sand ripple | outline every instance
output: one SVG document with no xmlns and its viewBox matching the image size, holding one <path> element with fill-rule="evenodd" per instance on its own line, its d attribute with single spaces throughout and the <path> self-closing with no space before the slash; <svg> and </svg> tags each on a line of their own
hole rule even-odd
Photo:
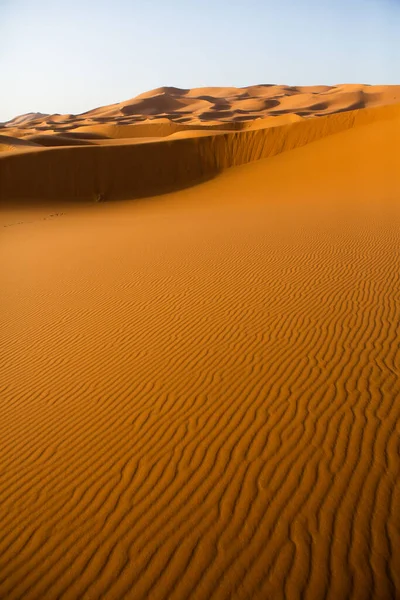
<svg viewBox="0 0 400 600">
<path fill-rule="evenodd" d="M 36 218 L 2 230 L 6 259 L 1 263 L 2 349 L 0 368 L 0 597 L 9 599 L 144 598 L 227 598 L 391 599 L 400 595 L 400 434 L 399 271 L 400 226 L 398 145 L 400 129 L 398 120 L 355 128 L 281 155 L 234 169 L 198 187 L 150 201 L 70 209 L 56 219 Z"/>
</svg>

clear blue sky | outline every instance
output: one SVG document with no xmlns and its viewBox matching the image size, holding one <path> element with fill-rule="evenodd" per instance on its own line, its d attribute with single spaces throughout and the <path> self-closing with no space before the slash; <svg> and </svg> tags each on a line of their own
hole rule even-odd
<svg viewBox="0 0 400 600">
<path fill-rule="evenodd" d="M 400 83 L 400 0 L 17 0 L 0 0 L 0 122 L 30 111 L 66 113 L 77 113 L 99 106 L 128 99 L 144 91 L 164 85 L 183 87 L 222 85 L 242 86 L 261 83 L 314 84 L 359 83 Z"/>
</svg>

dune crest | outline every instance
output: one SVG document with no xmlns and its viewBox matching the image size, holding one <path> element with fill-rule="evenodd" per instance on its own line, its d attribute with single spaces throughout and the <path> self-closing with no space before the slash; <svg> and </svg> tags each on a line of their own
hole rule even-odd
<svg viewBox="0 0 400 600">
<path fill-rule="evenodd" d="M 127 101 L 91 110 L 79 115 L 45 115 L 37 112 L 20 116 L 0 126 L 0 200 L 30 200 L 49 198 L 90 200 L 100 197 L 106 200 L 128 197 L 140 197 L 172 191 L 193 185 L 213 177 L 228 168 L 277 154 L 361 123 L 391 117 L 400 105 L 400 86 L 377 86 L 355 85 L 299 87 L 278 85 L 258 85 L 245 88 L 209 88 L 185 89 L 165 87 L 147 92 Z"/>
<path fill-rule="evenodd" d="M 311 119 L 293 119 L 288 123 L 271 128 L 269 120 L 263 127 L 261 120 L 255 122 L 255 126 L 236 132 L 217 130 L 197 133 L 176 131 L 167 137 L 151 138 L 138 138 L 118 139 L 119 131 L 125 128 L 132 130 L 140 126 L 106 126 L 110 137 L 102 144 L 97 144 L 99 132 L 97 128 L 87 127 L 82 145 L 76 145 L 73 133 L 55 136 L 54 147 L 49 147 L 39 135 L 31 138 L 35 143 L 42 142 L 43 147 L 26 148 L 24 153 L 6 152 L 0 153 L 0 199 L 32 201 L 54 198 L 89 201 L 100 196 L 105 200 L 128 198 L 136 198 L 169 192 L 191 186 L 214 177 L 226 169 L 262 159 L 302 146 L 324 137 L 357 126 L 398 116 L 400 112 L 400 103 L 360 110 L 346 111 Z"/>
</svg>

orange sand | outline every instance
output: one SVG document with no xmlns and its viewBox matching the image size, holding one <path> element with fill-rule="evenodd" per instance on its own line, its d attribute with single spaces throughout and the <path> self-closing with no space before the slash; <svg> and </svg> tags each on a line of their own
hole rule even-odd
<svg viewBox="0 0 400 600">
<path fill-rule="evenodd" d="M 400 358 L 399 335 L 400 309 L 400 108 L 395 106 L 335 114 L 271 129 L 259 129 L 165 142 L 65 148 L 5 150 L 0 162 L 0 195 L 3 199 L 0 280 L 1 305 L 0 417 L 0 598 L 23 599 L 229 599 L 392 599 L 400 596 Z M 119 158 L 140 178 L 142 164 L 144 180 L 162 156 L 175 176 L 168 181 L 161 165 L 155 173 L 156 185 L 186 189 L 146 199 L 99 204 L 86 201 L 103 166 L 110 165 L 101 182 L 110 183 Z M 115 195 L 147 195 L 121 167 L 122 184 L 115 183 Z M 11 194 L 19 171 L 22 180 L 18 193 Z M 63 165 L 75 184 L 61 178 Z M 49 186 L 45 204 L 36 200 Z M 203 168 L 199 174 L 194 167 L 196 155 Z M 189 187 L 201 175 L 208 181 Z M 184 98 L 200 97 L 196 89 Z M 30 205 L 14 205 L 23 197 Z"/>
</svg>

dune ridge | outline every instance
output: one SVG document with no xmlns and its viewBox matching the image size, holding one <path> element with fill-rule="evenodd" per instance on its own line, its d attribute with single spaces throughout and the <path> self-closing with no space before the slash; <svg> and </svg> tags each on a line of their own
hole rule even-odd
<svg viewBox="0 0 400 600">
<path fill-rule="evenodd" d="M 100 197 L 104 200 L 127 197 L 139 197 L 166 192 L 186 187 L 213 177 L 225 169 L 265 158 L 302 146 L 325 136 L 334 134 L 346 129 L 380 120 L 389 119 L 399 114 L 400 104 L 342 112 L 274 127 L 257 128 L 236 132 L 222 132 L 192 137 L 165 139 L 149 144 L 117 144 L 46 148 L 27 148 L 24 153 L 4 152 L 0 155 L 0 199 L 35 199 L 57 198 L 86 200 Z"/>
<path fill-rule="evenodd" d="M 198 186 L 158 199 L 91 206 L 76 205 L 60 218 L 28 221 L 3 229 L 2 244 L 8 259 L 0 262 L 1 337 L 0 386 L 0 597 L 17 600 L 96 598 L 179 599 L 391 599 L 400 595 L 400 453 L 399 251 L 400 245 L 399 160 L 400 118 L 395 108 L 370 122 L 260 160 L 233 168 Z M 346 115 L 350 121 L 369 119 L 367 111 Z"/>
<path fill-rule="evenodd" d="M 34 200 L 49 198 L 79 199 L 84 200 L 139 197 L 168 192 L 190 186 L 213 177 L 224 169 L 276 154 L 362 122 L 390 116 L 400 102 L 400 86 L 373 86 L 348 84 L 335 86 L 307 86 L 257 85 L 244 88 L 208 88 L 184 89 L 165 87 L 149 91 L 130 100 L 88 111 L 79 115 L 31 113 L 19 116 L 6 123 L 0 124 L 0 200 Z M 363 118 L 352 113 L 363 110 Z"/>
</svg>

